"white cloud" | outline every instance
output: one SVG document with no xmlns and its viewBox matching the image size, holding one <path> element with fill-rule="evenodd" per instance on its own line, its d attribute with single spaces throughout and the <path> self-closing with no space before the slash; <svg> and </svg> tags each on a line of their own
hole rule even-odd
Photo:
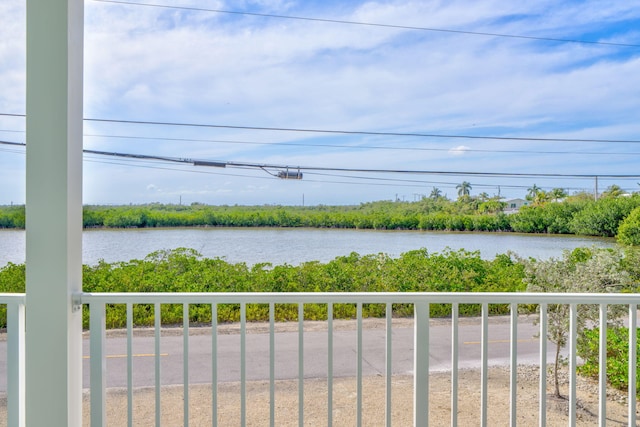
<svg viewBox="0 0 640 427">
<path fill-rule="evenodd" d="M 523 39 L 279 19 L 90 2 L 86 2 L 85 79 L 85 117 L 90 117 L 268 127 L 334 129 L 431 134 L 521 136 L 603 139 L 636 139 L 640 128 L 634 113 L 640 109 L 640 60 L 637 50 L 600 45 L 542 42 Z M 85 133 L 171 138 L 175 140 L 125 139 L 85 137 L 87 148 L 178 157 L 292 165 L 398 169 L 531 171 L 591 173 L 596 172 L 636 173 L 634 167 L 614 156 L 577 156 L 527 155 L 479 152 L 474 150 L 577 151 L 587 145 L 517 141 L 474 140 L 472 152 L 461 139 L 325 135 L 240 129 L 201 129 L 85 123 Z M 320 2 L 269 0 L 235 2 L 188 0 L 181 5 L 409 26 L 572 39 L 588 38 L 639 44 L 640 10 L 628 2 L 569 1 L 505 2 L 496 0 L 415 2 L 403 0 L 349 2 Z M 147 197 L 172 197 L 180 191 L 205 198 L 225 187 L 224 203 L 270 203 L 288 199 L 287 191 L 304 190 L 311 200 L 329 204 L 334 200 L 392 198 L 399 188 L 385 186 L 339 184 L 340 178 L 306 174 L 301 183 L 282 183 L 261 172 L 231 170 L 205 171 L 187 165 L 177 166 L 182 172 L 154 168 L 167 166 L 136 163 L 137 167 L 119 165 L 86 165 L 84 194 L 95 203 L 105 199 L 128 202 Z M 4 0 L 0 6 L 0 112 L 24 112 L 24 1 Z M 629 144 L 591 144 L 589 151 L 631 151 Z M 353 146 L 385 146 L 392 149 L 303 147 L 308 144 Z M 0 127 L 21 129 L 22 121 L 0 117 Z M 149 181 L 163 189 L 162 194 L 147 188 Z M 181 141 L 182 137 L 210 142 Z M 277 142 L 302 144 L 294 148 Z"/>
<path fill-rule="evenodd" d="M 461 146 L 454 147 L 449 150 L 449 154 L 456 156 L 460 156 L 464 155 L 466 151 L 470 149 L 471 148 L 463 145 L 459 145 Z"/>
</svg>

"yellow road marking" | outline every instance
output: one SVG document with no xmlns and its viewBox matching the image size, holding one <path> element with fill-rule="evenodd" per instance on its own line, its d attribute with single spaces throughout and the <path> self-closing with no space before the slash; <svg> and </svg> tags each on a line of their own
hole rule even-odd
<svg viewBox="0 0 640 427">
<path fill-rule="evenodd" d="M 114 355 L 107 355 L 106 357 L 107 359 L 112 358 L 125 358 L 128 356 L 125 354 L 118 354 Z M 157 355 L 153 354 L 133 354 L 132 357 L 154 357 Z M 163 357 L 168 356 L 168 353 L 161 353 L 160 356 Z M 83 359 L 88 359 L 91 357 L 89 356 L 83 356 Z"/>
<path fill-rule="evenodd" d="M 506 339 L 504 340 L 491 340 L 487 342 L 489 343 L 509 343 L 512 341 L 507 339 Z M 470 341 L 468 342 L 463 342 L 463 344 L 468 345 L 478 345 L 483 343 L 480 341 Z M 530 339 L 520 339 L 516 341 L 518 342 L 529 342 L 538 341 L 538 339 L 537 338 L 534 338 Z"/>
</svg>

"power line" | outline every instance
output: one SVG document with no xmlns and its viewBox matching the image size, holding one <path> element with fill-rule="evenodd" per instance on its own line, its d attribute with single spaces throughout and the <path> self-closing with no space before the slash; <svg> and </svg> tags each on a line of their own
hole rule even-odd
<svg viewBox="0 0 640 427">
<path fill-rule="evenodd" d="M 147 125 L 204 128 L 216 128 L 250 130 L 277 131 L 288 132 L 354 135 L 381 136 L 412 137 L 445 138 L 491 140 L 526 141 L 565 142 L 611 143 L 640 143 L 640 140 L 591 139 L 569 138 L 516 137 L 467 135 L 445 134 L 413 133 L 393 132 L 359 131 L 321 129 L 301 128 L 269 127 L 230 125 L 195 123 L 151 121 L 111 119 L 85 118 L 84 121 L 96 122 Z"/>
<path fill-rule="evenodd" d="M 434 181 L 414 180 L 402 179 L 384 178 L 360 176 L 341 175 L 311 172 L 306 172 L 306 175 L 314 175 L 345 178 L 364 180 L 398 182 L 409 182 L 420 183 L 423 188 L 426 185 L 433 185 L 448 186 L 453 188 L 459 184 L 445 181 Z M 499 184 L 500 188 L 517 189 L 526 189 L 530 187 L 530 185 Z M 495 188 L 499 185 L 493 184 L 474 183 L 473 188 Z M 570 190 L 574 190 L 577 188 L 571 188 L 563 187 L 565 189 Z M 538 187 L 541 188 L 553 188 L 546 185 L 546 187 Z"/>
<path fill-rule="evenodd" d="M 416 151 L 452 152 L 456 150 L 449 148 L 413 147 L 398 147 L 367 145 L 352 145 L 287 142 L 265 142 L 210 139 L 155 137 L 105 134 L 83 134 L 86 137 L 139 140 L 160 141 L 189 142 L 202 142 L 245 145 L 276 146 L 284 146 L 314 148 L 330 148 L 366 150 Z M 605 155 L 640 155 L 640 152 L 601 152 L 579 151 L 551 151 L 527 150 L 474 149 L 465 147 L 459 150 L 459 152 L 495 153 L 508 154 L 532 154 L 555 155 L 596 155 L 600 156 Z M 0 132 L 9 132 L 24 133 L 24 131 L 8 130 L 0 130 Z"/>
<path fill-rule="evenodd" d="M 196 161 L 187 159 L 126 153 L 105 152 L 92 150 L 84 150 L 86 162 L 151 169 L 204 174 L 230 176 L 257 179 L 277 179 L 278 174 L 267 170 L 274 167 L 276 171 L 298 169 L 298 167 L 253 164 L 249 163 L 227 162 L 225 166 L 234 166 L 240 169 L 262 170 L 268 173 L 270 177 L 224 172 L 214 172 L 200 168 L 189 169 L 166 167 L 149 164 L 140 164 L 146 160 L 196 165 L 197 164 L 204 165 L 210 163 L 220 165 L 224 164 L 219 162 Z M 437 185 L 452 188 L 456 187 L 456 182 L 436 181 L 430 181 L 411 179 L 383 178 L 377 177 L 347 175 L 323 172 L 307 172 L 307 176 L 311 175 L 342 179 L 343 180 L 334 180 L 325 179 L 317 180 L 304 178 L 306 182 L 314 183 L 393 187 L 397 186 L 418 188 L 424 189 L 427 185 Z M 493 188 L 498 187 L 512 189 L 528 189 L 529 185 L 499 184 L 488 184 L 475 182 L 473 188 Z M 94 160 L 91 155 L 121 157 L 123 161 Z M 621 176 L 597 175 L 601 179 L 613 178 L 622 179 L 638 179 L 635 175 Z M 545 179 L 557 178 L 566 179 L 577 178 L 573 176 L 558 176 L 550 174 L 538 178 Z M 0 144 L 5 144 L 25 147 L 27 144 L 4 141 L 0 141 Z M 475 173 L 471 172 L 450 172 L 455 176 L 466 176 Z M 572 190 L 580 191 L 585 188 L 569 187 L 561 187 L 568 191 Z M 526 174 L 520 174 L 510 178 L 532 178 Z M 540 186 L 541 189 L 550 189 L 556 187 L 548 186 Z M 18 153 L 17 149 L 9 152 Z M 417 171 L 409 171 L 410 174 Z M 394 171 L 384 171 L 390 173 Z"/>
<path fill-rule="evenodd" d="M 396 147 L 369 145 L 349 145 L 308 143 L 276 142 L 240 141 L 229 140 L 207 139 L 181 138 L 155 137 L 97 134 L 85 134 L 83 136 L 92 137 L 121 139 L 144 140 L 173 141 L 188 142 L 205 142 L 231 144 L 239 144 L 269 146 L 278 146 L 331 148 L 351 149 L 366 150 L 366 149 L 400 151 L 426 151 L 447 152 L 456 151 L 450 148 L 410 147 Z M 540 154 L 563 155 L 573 155 L 577 154 L 582 155 L 640 155 L 640 152 L 597 152 L 575 151 L 550 151 L 528 150 L 512 150 L 480 149 L 463 148 L 459 152 L 498 153 L 509 154 Z"/>
<path fill-rule="evenodd" d="M 339 175 L 316 173 L 312 173 L 307 174 L 339 178 L 385 181 L 383 182 L 359 182 L 340 180 L 329 180 L 325 179 L 319 180 L 309 179 L 305 179 L 305 182 L 329 184 L 340 184 L 370 186 L 376 186 L 395 187 L 399 186 L 424 189 L 428 185 L 438 185 L 447 188 L 455 188 L 458 183 L 452 182 L 412 180 L 364 177 L 357 177 L 345 175 Z M 87 159 L 88 162 L 95 163 L 161 170 L 202 174 L 230 176 L 257 179 L 263 179 L 274 180 L 273 175 L 268 176 L 261 176 L 241 174 L 237 174 L 226 172 L 214 172 L 206 170 L 196 169 L 175 168 L 137 164 L 125 163 L 114 161 L 108 161 Z M 528 189 L 529 185 L 508 185 L 500 184 L 499 187 L 511 189 Z M 482 184 L 474 183 L 473 188 L 495 188 L 499 186 L 495 184 Z M 583 188 L 573 187 L 563 187 L 564 190 L 583 190 Z M 540 186 L 539 189 L 550 189 L 553 187 L 547 186 Z"/>
<path fill-rule="evenodd" d="M 639 48 L 639 44 L 632 44 L 589 40 L 569 39 L 520 35 L 460 30 L 426 27 L 399 25 L 367 22 L 298 16 L 236 11 L 219 9 L 174 6 L 146 3 L 141 3 L 113 0 L 92 0 L 96 2 L 136 6 L 184 10 L 202 12 L 251 16 L 270 18 L 296 20 L 330 23 L 337 24 L 354 25 L 398 29 L 459 34 L 489 37 L 507 38 L 554 42 L 563 43 L 570 43 Z"/>
<path fill-rule="evenodd" d="M 84 121 L 103 123 L 112 123 L 146 125 L 163 126 L 226 129 L 254 130 L 288 132 L 353 135 L 380 136 L 409 137 L 455 139 L 490 140 L 532 142 L 558 142 L 601 143 L 623 143 L 640 144 L 640 140 L 612 139 L 566 138 L 522 137 L 515 137 L 488 135 L 446 134 L 439 134 L 408 132 L 394 132 L 360 131 L 325 129 L 301 128 L 273 127 L 195 123 L 136 120 L 110 119 L 97 118 L 83 118 Z M 0 116 L 21 117 L 25 117 L 25 114 L 16 114 L 0 113 Z"/>
<path fill-rule="evenodd" d="M 152 155 L 103 151 L 84 149 L 83 153 L 135 159 L 159 160 L 169 162 L 191 164 L 195 166 L 203 166 L 248 168 L 284 170 L 363 173 L 394 174 L 423 175 L 462 176 L 471 176 L 513 178 L 567 178 L 588 179 L 599 178 L 624 179 L 631 178 L 636 179 L 640 178 L 640 174 L 579 174 L 545 173 L 503 172 L 456 171 L 421 170 L 403 169 L 379 169 L 357 168 L 348 168 L 268 164 L 249 162 L 227 161 L 216 161 Z M 26 147 L 26 143 L 21 143 L 5 141 L 0 141 L 0 144 Z"/>
<path fill-rule="evenodd" d="M 304 179 L 306 182 L 332 184 L 341 184 L 371 186 L 398 186 L 418 188 L 423 188 L 427 185 L 438 184 L 454 188 L 456 184 L 454 183 L 425 181 L 375 178 L 359 177 L 351 177 L 344 175 L 319 174 L 311 173 L 311 175 L 319 175 L 340 178 L 361 179 L 365 180 L 370 179 L 375 179 L 390 182 L 388 183 L 379 183 L 345 181 Z M 140 164 L 124 163 L 115 161 L 93 160 L 90 157 L 87 161 L 93 163 L 116 165 L 141 168 L 182 172 L 239 177 L 258 179 L 264 179 L 273 180 L 273 174 L 269 173 L 270 176 L 261 176 L 241 174 L 237 174 L 226 172 L 214 172 L 207 170 L 164 167 Z M 484 187 L 489 188 L 496 187 L 496 185 L 492 185 L 474 184 L 474 187 Z M 504 188 L 527 188 L 527 186 L 518 186 L 500 185 Z M 132 161 L 139 161 L 139 159 L 132 159 Z"/>
</svg>

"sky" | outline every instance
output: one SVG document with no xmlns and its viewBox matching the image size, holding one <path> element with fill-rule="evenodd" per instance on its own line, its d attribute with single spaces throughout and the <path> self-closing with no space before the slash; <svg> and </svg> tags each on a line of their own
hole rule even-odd
<svg viewBox="0 0 640 427">
<path fill-rule="evenodd" d="M 380 200 L 418 200 L 436 189 L 455 200 L 458 184 L 470 182 L 471 193 L 522 199 L 533 185 L 544 190 L 563 188 L 570 192 L 601 190 L 615 184 L 630 192 L 639 191 L 640 129 L 640 7 L 627 0 L 596 1 L 536 0 L 509 2 L 494 0 L 411 1 L 407 0 L 354 1 L 270 0 L 141 0 L 120 2 L 85 0 L 84 97 L 84 150 L 150 156 L 138 158 L 85 154 L 83 166 L 83 199 L 85 204 L 198 203 L 221 205 L 345 205 Z M 0 141 L 25 143 L 25 0 L 1 0 L 0 5 Z M 25 202 L 25 148 L 0 143 L 0 206 Z M 194 161 L 225 163 L 227 168 L 194 165 Z M 302 179 L 280 179 L 277 173 L 302 173 Z"/>
</svg>

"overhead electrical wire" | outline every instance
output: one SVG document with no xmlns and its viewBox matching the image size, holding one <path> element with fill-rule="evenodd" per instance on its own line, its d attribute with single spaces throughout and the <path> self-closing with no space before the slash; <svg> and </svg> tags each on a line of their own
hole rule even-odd
<svg viewBox="0 0 640 427">
<path fill-rule="evenodd" d="M 288 142 L 265 142 L 210 139 L 157 137 L 104 134 L 84 134 L 85 137 L 158 141 L 203 142 L 244 145 L 257 145 L 273 147 L 282 146 L 313 148 L 334 148 L 354 150 L 378 150 L 401 151 L 422 151 L 445 152 L 468 152 L 510 154 L 572 155 L 619 155 L 630 156 L 640 155 L 640 152 L 605 152 L 583 151 L 557 151 L 523 150 L 483 149 L 475 149 L 467 147 L 459 148 L 406 147 L 371 145 L 351 145 L 310 143 Z M 11 132 L 24 133 L 24 131 L 6 130 L 0 128 L 0 132 Z"/>
<path fill-rule="evenodd" d="M 205 142 L 229 144 L 273 146 L 284 146 L 314 148 L 335 148 L 348 149 L 406 151 L 422 151 L 451 152 L 457 150 L 450 148 L 414 147 L 408 147 L 365 145 L 349 145 L 329 144 L 307 143 L 281 142 L 238 141 L 230 140 L 206 139 L 182 138 L 151 137 L 116 135 L 83 134 L 88 137 L 142 140 L 174 141 L 187 142 Z M 640 155 L 640 152 L 600 152 L 578 151 L 550 151 L 528 150 L 516 150 L 474 149 L 465 147 L 458 150 L 460 152 L 496 153 L 513 154 L 532 154 L 573 155 L 577 154 L 582 155 Z"/>
<path fill-rule="evenodd" d="M 136 167 L 150 169 L 173 171 L 203 174 L 214 175 L 219 175 L 259 179 L 273 179 L 270 173 L 271 177 L 240 174 L 225 172 L 214 172 L 209 170 L 197 169 L 173 168 L 167 167 L 146 165 L 125 163 L 114 161 L 97 160 L 90 158 L 85 161 L 93 163 L 120 165 L 131 167 Z M 400 182 L 404 184 L 390 183 L 369 183 L 349 181 L 321 180 L 305 179 L 306 182 L 332 184 L 341 184 L 371 186 L 396 186 L 419 188 L 424 189 L 425 185 L 437 184 L 446 187 L 455 188 L 456 183 L 423 181 L 413 180 L 381 179 L 385 181 Z M 354 177 L 326 174 L 315 174 L 333 177 L 369 179 L 364 177 Z M 473 184 L 477 188 L 495 188 L 497 185 L 481 184 Z M 499 185 L 503 188 L 527 188 L 527 186 L 519 186 Z"/>
<path fill-rule="evenodd" d="M 550 173 L 502 172 L 462 171 L 450 171 L 403 169 L 386 169 L 352 168 L 288 165 L 270 164 L 251 162 L 228 161 L 184 158 L 130 153 L 115 152 L 84 149 L 83 153 L 98 155 L 134 159 L 156 160 L 177 163 L 190 164 L 194 166 L 215 167 L 223 168 L 228 167 L 244 168 L 286 170 L 336 172 L 367 173 L 391 174 L 426 175 L 455 176 L 467 176 L 525 178 L 603 178 L 620 179 L 631 178 L 636 179 L 640 178 L 640 174 L 584 174 Z M 1 144 L 26 147 L 25 143 L 5 141 L 0 141 Z"/>
<path fill-rule="evenodd" d="M 346 20 L 274 14 L 205 8 L 166 5 L 151 3 L 144 3 L 116 0 L 92 0 L 95 2 L 147 7 L 172 9 L 202 12 L 251 16 L 281 19 L 309 21 L 348 25 L 353 25 L 397 29 L 458 34 L 478 36 L 532 40 L 565 43 L 570 43 L 600 45 L 619 47 L 623 47 L 640 48 L 640 44 L 632 44 L 592 40 L 570 39 L 551 37 L 546 37 L 472 31 L 427 27 L 389 24 Z"/>
<path fill-rule="evenodd" d="M 415 183 L 415 186 L 424 188 L 425 185 L 441 185 L 455 187 L 457 183 L 441 181 L 428 181 L 412 179 L 383 178 L 377 177 L 359 176 L 317 172 L 306 172 L 306 175 L 319 176 L 323 176 L 335 178 L 346 178 L 354 180 L 369 181 L 381 181 L 399 183 L 404 186 L 410 183 Z M 99 163 L 158 169 L 175 171 L 194 172 L 229 176 L 252 177 L 257 177 L 254 175 L 242 175 L 219 172 L 212 172 L 199 169 L 170 168 L 153 166 L 145 166 L 129 163 L 125 163 L 113 161 L 91 160 L 92 162 Z M 494 184 L 482 184 L 474 183 L 474 187 L 479 188 L 494 188 L 498 186 L 502 188 L 517 189 L 525 189 L 530 186 L 524 185 L 502 184 L 498 185 Z M 316 180 L 304 179 L 308 182 L 335 183 L 344 183 L 364 185 L 384 185 L 382 184 L 361 183 L 350 181 L 342 181 Z M 135 155 L 122 159 L 138 162 L 142 159 L 142 155 Z M 257 168 L 266 172 L 271 176 L 277 176 L 277 174 L 261 167 Z M 166 158 L 154 158 L 151 160 L 158 161 L 170 161 Z M 579 190 L 583 188 L 562 187 L 567 190 Z M 257 169 L 254 167 L 239 167 L 241 169 Z M 387 186 L 392 186 L 395 184 L 383 184 Z M 265 177 L 259 177 L 257 178 L 272 179 Z M 528 177 L 518 177 L 522 179 Z M 296 169 L 291 167 L 290 169 Z"/>
<path fill-rule="evenodd" d="M 156 156 L 147 156 L 138 154 L 122 153 L 111 153 L 87 150 L 84 157 L 87 162 L 150 169 L 213 175 L 218 175 L 257 179 L 267 179 L 272 180 L 276 174 L 265 170 L 265 166 L 249 164 L 235 167 L 242 169 L 258 169 L 268 172 L 270 177 L 233 173 L 226 171 L 215 172 L 201 168 L 179 168 L 160 166 L 153 164 L 140 164 L 145 160 L 184 164 L 190 160 L 180 158 Z M 306 171 L 306 176 L 321 176 L 331 178 L 342 178 L 341 180 L 329 179 L 311 179 L 305 178 L 305 182 L 314 183 L 349 185 L 371 186 L 420 188 L 424 190 L 425 186 L 432 185 L 447 188 L 456 188 L 457 183 L 442 181 L 429 181 L 409 179 L 386 178 L 348 175 Z M 513 189 L 528 189 L 530 185 L 500 184 L 477 183 L 473 184 L 474 188 L 488 189 L 492 188 Z M 92 157 L 93 155 L 119 157 L 124 154 L 120 161 L 100 160 Z M 564 186 L 563 189 L 567 191 L 588 191 L 582 187 L 570 187 Z M 4 141 L 0 141 L 0 144 L 16 145 L 25 147 L 27 144 Z M 539 185 L 539 189 L 552 189 L 556 186 Z M 598 179 L 605 179 L 608 177 L 598 175 Z M 623 179 L 638 178 L 633 175 Z M 18 150 L 6 150 L 17 154 Z M 511 178 L 527 178 L 524 176 Z M 561 179 L 571 179 L 569 176 Z M 288 169 L 297 169 L 292 166 Z M 279 166 L 280 170 L 284 167 Z"/>
<path fill-rule="evenodd" d="M 201 128 L 253 130 L 306 133 L 334 134 L 351 135 L 409 137 L 460 139 L 487 140 L 537 142 L 564 142 L 587 143 L 621 143 L 640 144 L 640 140 L 620 139 L 569 138 L 533 137 L 518 137 L 486 135 L 452 134 L 442 134 L 407 132 L 358 131 L 348 130 L 301 128 L 273 127 L 196 123 L 137 120 L 110 119 L 100 118 L 83 118 L 84 121 L 103 123 L 114 123 L 144 125 Z M 0 113 L 0 116 L 21 117 L 27 116 L 22 114 L 16 114 Z"/>
<path fill-rule="evenodd" d="M 219 175 L 239 177 L 249 178 L 266 179 L 273 179 L 269 177 L 251 175 L 231 173 L 232 172 L 216 172 L 208 170 L 197 169 L 175 168 L 156 166 L 136 164 L 128 164 L 115 161 L 106 161 L 102 160 L 88 159 L 87 161 L 92 163 L 96 163 L 118 165 L 151 169 L 185 172 L 190 173 L 204 174 L 213 175 Z"/>
<path fill-rule="evenodd" d="M 319 180 L 309 179 L 305 179 L 306 182 L 314 183 L 333 184 L 360 185 L 363 186 L 408 187 L 425 189 L 425 185 L 438 185 L 445 188 L 455 188 L 458 183 L 449 182 L 389 179 L 377 178 L 390 183 L 378 182 L 362 182 L 329 180 L 325 179 Z M 104 164 L 121 165 L 131 167 L 182 172 L 215 175 L 219 175 L 259 179 L 265 179 L 272 180 L 272 177 L 229 173 L 230 172 L 215 172 L 207 170 L 197 169 L 174 168 L 157 166 L 131 164 L 127 164 L 115 161 L 108 161 L 89 159 L 88 162 Z M 495 188 L 499 187 L 505 189 L 526 189 L 531 187 L 527 185 L 481 184 L 473 183 L 474 188 Z M 309 173 L 309 175 L 324 175 L 330 177 L 356 179 L 366 180 L 375 178 L 357 177 L 351 177 L 344 175 L 321 174 Z M 585 189 L 580 187 L 563 187 L 564 190 L 574 190 L 579 191 Z M 551 186 L 539 186 L 540 189 L 551 189 Z"/>
<path fill-rule="evenodd" d="M 371 180 L 375 181 L 378 180 L 394 182 L 409 182 L 420 183 L 422 188 L 425 185 L 435 185 L 455 187 L 459 183 L 455 183 L 443 181 L 435 181 L 413 180 L 401 179 L 385 178 L 358 176 L 328 174 L 312 172 L 306 172 L 306 175 L 315 175 L 346 178 L 364 180 Z M 473 188 L 494 188 L 499 187 L 507 189 L 526 189 L 530 187 L 530 185 L 500 184 L 483 184 L 474 183 Z M 578 189 L 571 187 L 562 187 L 566 190 L 573 190 Z M 541 187 L 544 188 L 552 188 L 550 187 Z"/>
<path fill-rule="evenodd" d="M 157 141 L 202 142 L 241 145 L 256 145 L 274 147 L 283 146 L 292 147 L 315 148 L 331 148 L 353 150 L 377 150 L 400 151 L 423 151 L 430 152 L 467 153 L 526 154 L 553 155 L 573 155 L 620 156 L 639 156 L 640 152 L 622 152 L 570 151 L 516 150 L 494 149 L 476 149 L 468 147 L 441 148 L 427 147 L 406 147 L 371 145 L 355 145 L 285 142 L 265 142 L 210 139 L 182 138 L 155 137 L 103 134 L 84 134 L 85 137 Z M 6 130 L 0 128 L 0 132 L 9 132 L 24 133 L 24 131 Z"/>
<path fill-rule="evenodd" d="M 365 131 L 338 130 L 326 129 L 296 128 L 280 127 L 267 127 L 213 124 L 173 122 L 132 120 L 89 118 L 84 118 L 85 121 L 93 122 L 147 125 L 181 127 L 208 128 L 216 128 L 250 130 L 274 131 L 304 133 L 337 134 L 350 135 L 385 136 L 408 137 L 418 137 L 464 139 L 498 140 L 519 141 L 567 142 L 608 143 L 640 143 L 640 140 L 595 139 L 577 138 L 553 138 L 531 137 L 486 136 L 482 135 L 437 134 L 425 133 L 391 132 Z"/>
</svg>

